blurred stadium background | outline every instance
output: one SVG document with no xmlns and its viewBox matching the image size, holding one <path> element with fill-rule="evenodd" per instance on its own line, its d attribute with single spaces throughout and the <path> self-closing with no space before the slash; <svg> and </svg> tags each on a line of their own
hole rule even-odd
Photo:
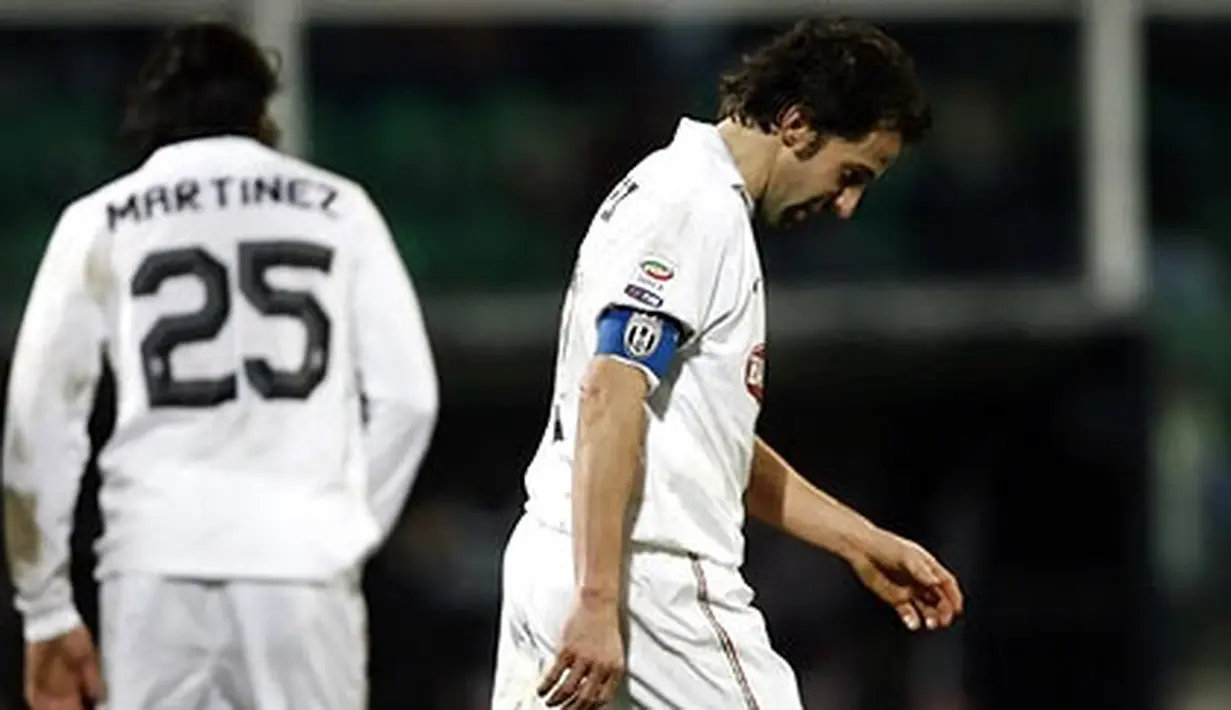
<svg viewBox="0 0 1231 710">
<path fill-rule="evenodd" d="M 173 0 L 0 0 L 0 341 L 8 352 L 30 281 L 54 218 L 66 202 L 130 166 L 115 142 L 122 88 L 152 39 L 166 24 L 205 16 L 242 21 L 282 56 L 287 90 L 278 108 L 292 150 L 364 181 L 387 212 L 422 296 L 442 375 L 444 404 L 438 436 L 402 525 L 370 568 L 373 709 L 484 708 L 493 653 L 501 544 L 521 501 L 521 476 L 545 421 L 556 313 L 574 248 L 598 199 L 633 161 L 668 138 L 678 115 L 711 116 L 716 74 L 732 57 L 776 26 L 808 12 L 849 12 L 879 20 L 914 53 L 936 102 L 936 135 L 876 186 L 852 224 L 823 223 L 803 234 L 765 235 L 763 253 L 771 283 L 769 398 L 763 430 L 813 478 L 888 525 L 934 546 L 962 575 L 971 602 L 959 630 L 927 639 L 906 635 L 835 561 L 752 525 L 747 569 L 777 642 L 799 671 L 808 707 L 828 710 L 1231 709 L 1231 350 L 1231 136 L 1231 0 Z M 19 708 L 20 625 L 6 602 L 0 612 L 0 708 Z M 86 499 L 76 541 L 78 590 L 92 615 L 89 547 L 98 515 Z M 104 395 L 95 433 L 109 426 Z"/>
</svg>

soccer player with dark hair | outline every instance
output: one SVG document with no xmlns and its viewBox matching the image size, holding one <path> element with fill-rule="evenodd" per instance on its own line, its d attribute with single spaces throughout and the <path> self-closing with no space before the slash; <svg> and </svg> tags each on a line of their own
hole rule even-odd
<svg viewBox="0 0 1231 710">
<path fill-rule="evenodd" d="M 955 577 L 922 548 L 877 526 L 808 482 L 755 433 L 766 380 L 765 284 L 751 221 L 757 213 L 773 224 L 790 224 L 827 209 L 849 219 L 871 184 L 930 126 L 929 110 L 910 59 L 898 44 L 870 24 L 848 19 L 803 21 L 748 55 L 721 80 L 718 124 L 682 119 L 672 143 L 646 157 L 622 179 L 599 208 L 579 251 L 561 319 L 554 392 L 545 435 L 526 474 L 527 504 L 505 550 L 502 610 L 493 709 L 602 707 L 790 710 L 802 707 L 796 677 L 772 646 L 741 571 L 744 555 L 743 522 L 749 514 L 848 561 L 864 584 L 892 607 L 909 629 L 946 627 L 963 608 Z"/>
<path fill-rule="evenodd" d="M 360 710 L 366 707 L 366 612 L 359 585 L 362 564 L 393 527 L 430 441 L 437 410 L 437 379 L 415 292 L 379 210 L 357 183 L 273 150 L 277 131 L 266 110 L 278 83 L 267 53 L 229 25 L 201 23 L 170 31 L 142 67 L 129 99 L 124 132 L 143 162 L 136 169 L 69 205 L 54 229 L 26 307 L 12 366 L 3 453 L 6 544 L 26 639 L 25 694 L 34 710 L 68 709 L 104 695 L 112 710 L 185 710 L 189 708 Z M 90 454 L 86 424 L 104 359 L 116 375 L 117 417 L 114 432 L 99 456 L 104 533 L 100 543 L 101 655 L 78 616 L 68 575 L 69 535 L 80 476 Z"/>
</svg>

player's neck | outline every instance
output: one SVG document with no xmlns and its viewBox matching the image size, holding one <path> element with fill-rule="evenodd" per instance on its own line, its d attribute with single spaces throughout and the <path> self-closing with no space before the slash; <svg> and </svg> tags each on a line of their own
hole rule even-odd
<svg viewBox="0 0 1231 710">
<path fill-rule="evenodd" d="M 719 134 L 723 138 L 750 195 L 755 200 L 760 200 L 767 188 L 774 160 L 775 150 L 778 140 L 775 136 L 765 133 L 755 126 L 745 125 L 729 118 L 721 120 L 717 126 Z"/>
</svg>

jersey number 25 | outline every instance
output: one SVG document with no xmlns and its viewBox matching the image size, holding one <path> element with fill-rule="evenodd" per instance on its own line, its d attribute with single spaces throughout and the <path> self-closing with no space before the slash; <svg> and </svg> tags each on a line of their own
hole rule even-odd
<svg viewBox="0 0 1231 710">
<path fill-rule="evenodd" d="M 190 276 L 200 281 L 205 291 L 205 304 L 193 313 L 165 316 L 157 320 L 141 343 L 141 358 L 150 407 L 212 407 L 237 398 L 237 375 L 233 373 L 217 378 L 177 379 L 171 374 L 171 352 L 180 345 L 213 340 L 224 326 L 232 311 L 228 268 L 200 247 L 189 247 L 151 252 L 141 264 L 130 283 L 133 297 L 154 296 L 168 279 Z M 330 319 L 316 298 L 310 293 L 273 288 L 265 277 L 269 269 L 279 267 L 303 268 L 330 273 L 334 252 L 327 247 L 303 241 L 277 240 L 240 243 L 237 256 L 239 292 L 257 311 L 265 315 L 299 319 L 308 333 L 302 365 L 295 371 L 277 370 L 262 358 L 242 358 L 242 372 L 262 399 L 306 399 L 325 378 L 329 363 Z"/>
</svg>

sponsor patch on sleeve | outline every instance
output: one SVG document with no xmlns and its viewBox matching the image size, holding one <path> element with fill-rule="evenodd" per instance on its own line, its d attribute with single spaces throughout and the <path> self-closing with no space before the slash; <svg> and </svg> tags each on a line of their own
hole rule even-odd
<svg viewBox="0 0 1231 710">
<path fill-rule="evenodd" d="M 646 287 L 634 283 L 630 283 L 625 287 L 624 292 L 627 296 L 635 301 L 651 308 L 658 308 L 662 306 L 663 302 L 663 298 Z"/>
<path fill-rule="evenodd" d="M 745 384 L 750 395 L 759 402 L 763 402 L 764 396 L 766 364 L 766 352 L 764 344 L 757 344 L 750 352 L 745 365 Z"/>
</svg>

